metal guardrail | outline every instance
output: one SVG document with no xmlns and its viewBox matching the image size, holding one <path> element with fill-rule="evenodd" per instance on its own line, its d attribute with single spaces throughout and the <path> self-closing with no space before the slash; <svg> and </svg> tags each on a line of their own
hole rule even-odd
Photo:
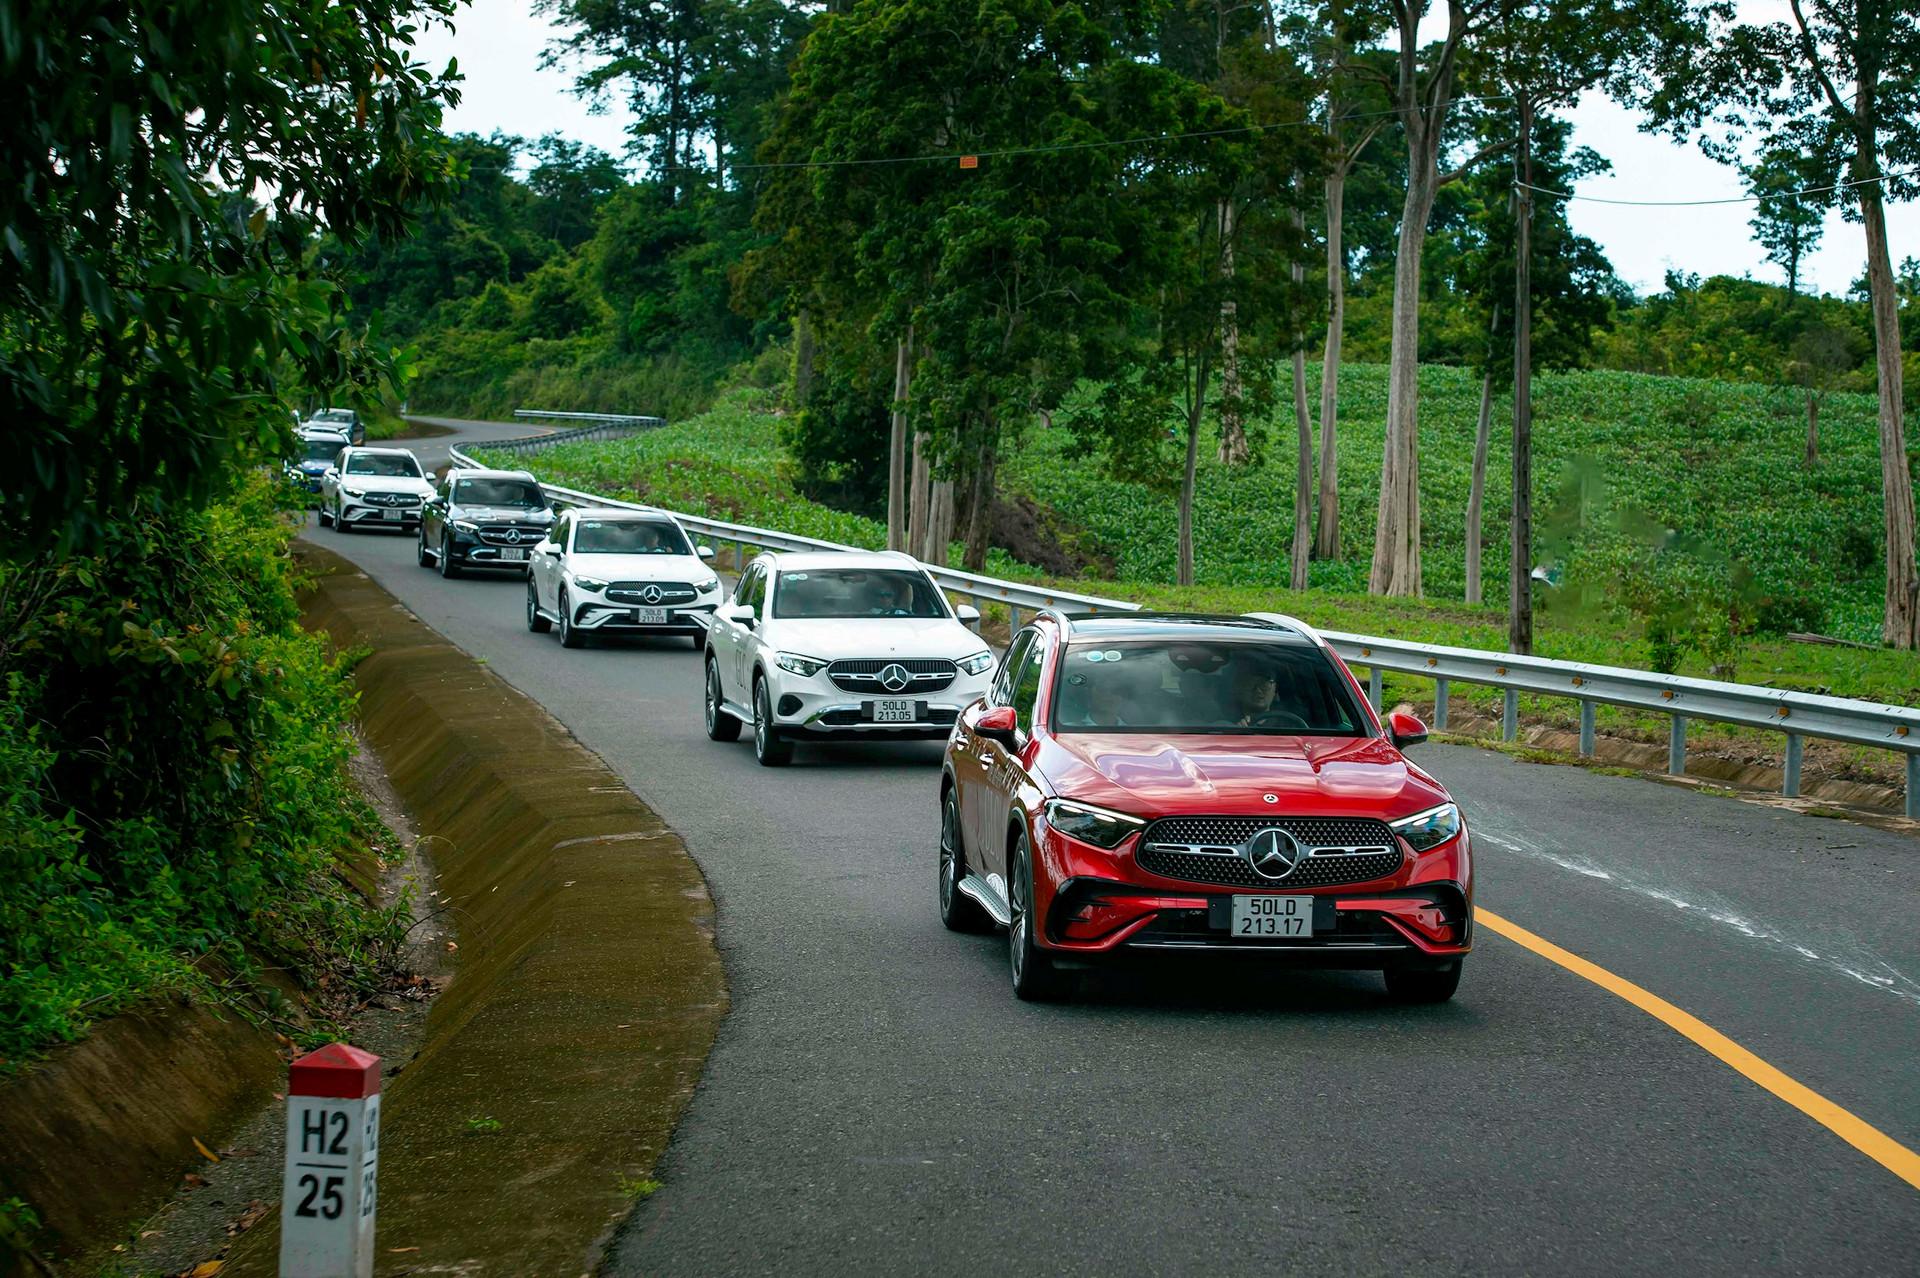
<svg viewBox="0 0 1920 1278">
<path fill-rule="evenodd" d="M 1594 756 L 1596 706 L 1605 704 L 1670 715 L 1668 773 L 1683 776 L 1688 723 L 1693 720 L 1780 731 L 1787 737 L 1782 794 L 1799 797 L 1804 740 L 1813 737 L 1890 750 L 1905 754 L 1905 814 L 1920 820 L 1920 709 L 1748 685 L 1696 679 L 1614 667 L 1325 631 L 1322 635 L 1349 665 L 1367 669 L 1370 701 L 1380 708 L 1382 671 L 1417 675 L 1435 680 L 1435 728 L 1447 728 L 1451 683 L 1503 688 L 1503 740 L 1512 741 L 1518 736 L 1517 696 L 1522 693 L 1572 698 L 1580 707 L 1579 754 Z M 1141 606 L 1133 602 L 1058 591 L 932 565 L 922 565 L 942 588 L 979 602 L 988 599 L 1008 604 L 1013 629 L 1022 624 L 1021 612 L 1053 607 L 1072 612 L 1131 611 Z M 858 549 L 837 543 L 670 511 L 691 532 L 715 543 L 734 542 L 744 563 L 745 548 L 830 551 Z M 544 484 L 545 490 L 570 504 L 635 509 L 658 509 L 586 492 Z M 480 465 L 456 448 L 451 455 L 456 466 Z M 512 443 L 542 446 L 558 441 L 557 435 Z"/>
<path fill-rule="evenodd" d="M 659 428 L 667 423 L 664 418 L 650 416 L 557 412 L 515 409 L 516 420 L 550 420 L 587 423 L 576 428 L 541 435 L 487 443 L 487 448 L 518 455 L 534 453 L 559 444 L 618 438 L 639 430 Z"/>
</svg>

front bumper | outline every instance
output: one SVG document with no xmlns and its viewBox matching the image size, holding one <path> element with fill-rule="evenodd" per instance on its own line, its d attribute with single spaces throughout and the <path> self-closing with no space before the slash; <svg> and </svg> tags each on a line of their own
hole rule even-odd
<svg viewBox="0 0 1920 1278">
<path fill-rule="evenodd" d="M 773 704 L 775 724 L 787 735 L 944 739 L 950 734 L 961 710 L 986 695 L 992 676 L 991 668 L 977 677 L 959 673 L 947 687 L 936 692 L 902 693 L 898 699 L 915 702 L 916 719 L 909 723 L 875 722 L 870 712 L 872 701 L 888 698 L 884 692 L 876 696 L 849 692 L 835 685 L 824 672 L 806 678 L 781 669 L 769 677 L 769 699 Z"/>
<path fill-rule="evenodd" d="M 1043 923 L 1036 940 L 1059 957 L 1095 960 L 1168 952 L 1256 955 L 1322 967 L 1436 966 L 1456 959 L 1472 949 L 1473 913 L 1471 852 L 1468 833 L 1418 855 L 1403 845 L 1399 868 L 1369 881 L 1325 887 L 1271 887 L 1232 889 L 1165 878 L 1142 869 L 1131 854 L 1138 834 L 1109 851 L 1068 837 L 1036 820 L 1035 900 Z M 1312 935 L 1291 939 L 1238 937 L 1231 932 L 1232 900 L 1237 895 L 1306 896 L 1313 897 Z"/>
<path fill-rule="evenodd" d="M 668 619 L 665 623 L 643 623 L 635 620 L 638 610 L 634 605 L 610 602 L 590 596 L 572 604 L 572 624 L 575 629 L 600 633 L 619 633 L 633 635 L 652 635 L 683 636 L 703 634 L 707 631 L 710 617 L 717 607 L 718 592 L 714 592 L 716 601 L 677 605 L 665 609 Z"/>
<path fill-rule="evenodd" d="M 501 545 L 488 542 L 474 535 L 449 528 L 446 533 L 446 546 L 455 563 L 462 566 L 510 569 L 523 571 L 528 568 L 535 547 L 545 534 L 527 535 L 519 545 Z"/>
<path fill-rule="evenodd" d="M 422 505 L 400 507 L 370 504 L 350 498 L 342 498 L 338 510 L 338 518 L 344 524 L 356 527 L 379 527 L 409 530 L 419 528 L 422 517 Z"/>
</svg>

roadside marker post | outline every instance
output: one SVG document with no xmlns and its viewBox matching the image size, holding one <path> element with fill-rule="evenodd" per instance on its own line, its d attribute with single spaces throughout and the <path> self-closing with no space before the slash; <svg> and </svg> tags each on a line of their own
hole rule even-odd
<svg viewBox="0 0 1920 1278">
<path fill-rule="evenodd" d="M 290 1067 L 279 1278 L 372 1278 L 380 1097 L 380 1058 L 350 1045 L 335 1043 L 295 1060 Z"/>
</svg>

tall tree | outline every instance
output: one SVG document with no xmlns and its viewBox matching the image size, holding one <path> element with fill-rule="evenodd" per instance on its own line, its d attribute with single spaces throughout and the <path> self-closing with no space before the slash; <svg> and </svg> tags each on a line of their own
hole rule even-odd
<svg viewBox="0 0 1920 1278">
<path fill-rule="evenodd" d="M 1741 169 L 1755 206 L 1749 224 L 1770 261 L 1782 267 L 1789 293 L 1797 295 L 1801 265 L 1822 239 L 1825 212 L 1835 204 L 1834 175 L 1840 164 L 1832 155 L 1818 150 L 1807 152 L 1775 148 Z"/>
<path fill-rule="evenodd" d="M 1920 9 L 1907 0 L 1790 0 L 1790 16 L 1774 22 L 1742 22 L 1731 5 L 1702 2 L 1694 12 L 1697 25 L 1668 43 L 1651 103 L 1652 126 L 1691 135 L 1709 120 L 1723 127 L 1702 143 L 1717 159 L 1732 160 L 1739 137 L 1758 134 L 1764 149 L 1817 150 L 1825 138 L 1838 137 L 1847 161 L 1843 208 L 1863 226 L 1868 287 L 1874 334 L 1884 521 L 1885 594 L 1882 631 L 1884 643 L 1907 650 L 1920 646 L 1920 567 L 1916 566 L 1915 504 L 1905 438 L 1899 301 L 1887 238 L 1884 202 L 1920 194 Z"/>
</svg>

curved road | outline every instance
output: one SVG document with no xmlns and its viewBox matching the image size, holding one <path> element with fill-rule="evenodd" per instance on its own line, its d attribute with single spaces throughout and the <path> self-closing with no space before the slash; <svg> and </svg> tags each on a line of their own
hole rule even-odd
<svg viewBox="0 0 1920 1278">
<path fill-rule="evenodd" d="M 443 633 L 546 706 L 681 833 L 713 888 L 733 1003 L 701 1085 L 657 1174 L 663 1183 L 616 1236 L 605 1269 L 619 1275 L 808 1273 L 940 1274 L 1824 1272 L 1913 1273 L 1920 1239 L 1920 1187 L 1888 1169 L 1920 1145 L 1920 840 L 1770 807 L 1461 747 L 1420 746 L 1419 760 L 1448 783 L 1475 827 L 1480 906 L 1673 1003 L 1817 1094 L 1878 1130 L 1878 1161 L 1618 995 L 1482 925 L 1459 997 L 1447 1006 L 1409 1009 L 1386 1003 L 1376 976 L 1198 964 L 1091 977 L 1077 1001 L 1036 1007 L 1012 999 L 1000 937 L 959 937 L 940 928 L 934 901 L 938 745 L 804 747 L 788 770 L 757 768 L 746 744 L 715 745 L 700 730 L 700 662 L 683 640 L 608 642 L 574 653 L 525 630 L 517 579 L 443 580 L 414 566 L 411 537 L 314 531 Z M 422 442 L 440 460 L 456 437 Z"/>
</svg>

